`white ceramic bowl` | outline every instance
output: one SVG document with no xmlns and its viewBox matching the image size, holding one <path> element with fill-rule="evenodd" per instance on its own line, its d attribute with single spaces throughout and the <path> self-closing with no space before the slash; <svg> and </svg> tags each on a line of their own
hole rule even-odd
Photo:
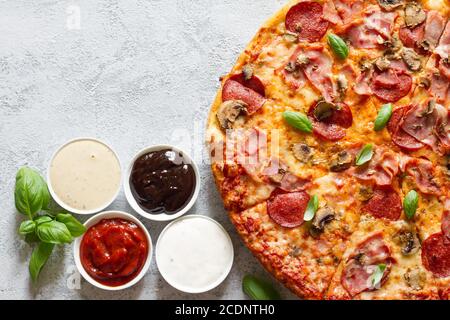
<svg viewBox="0 0 450 320">
<path fill-rule="evenodd" d="M 138 275 L 129 282 L 120 286 L 113 287 L 102 284 L 97 281 L 88 274 L 81 263 L 80 254 L 80 248 L 82 240 L 84 236 L 77 238 L 74 242 L 74 259 L 78 270 L 85 280 L 96 287 L 104 290 L 113 291 L 119 291 L 131 287 L 140 281 L 146 274 L 150 266 L 153 253 L 153 244 L 149 232 L 141 222 L 137 218 L 130 214 L 119 211 L 107 211 L 96 215 L 87 220 L 84 224 L 87 229 L 95 225 L 104 219 L 113 219 L 118 218 L 133 222 L 134 223 L 143 230 L 148 242 L 148 255 L 145 263 Z"/>
<path fill-rule="evenodd" d="M 51 195 L 57 204 L 66 210 L 70 212 L 82 215 L 88 215 L 100 212 L 102 211 L 112 204 L 119 194 L 122 183 L 122 176 L 123 178 L 122 170 L 122 166 L 119 158 L 116 152 L 106 143 L 98 139 L 93 138 L 89 137 L 79 137 L 71 140 L 65 143 L 56 150 L 52 156 L 47 170 L 47 174 L 48 188 Z M 114 155 L 118 161 L 121 172 L 120 182 L 116 192 L 114 196 L 108 201 L 103 205 L 97 208 L 90 210 L 81 210 L 73 208 L 61 200 L 54 190 L 52 186 L 51 177 L 50 172 L 52 163 L 55 157 L 63 148 L 72 143 L 83 140 L 94 141 L 102 144 L 108 148 Z"/>
<path fill-rule="evenodd" d="M 189 215 L 180 218 L 168 224 L 159 235 L 155 248 L 155 257 L 157 266 L 160 273 L 165 280 L 173 287 L 178 290 L 186 293 L 197 294 L 207 292 L 215 288 L 221 284 L 225 280 L 229 274 L 232 268 L 234 260 L 234 249 L 232 241 L 227 231 L 223 227 L 222 225 L 215 220 L 209 217 L 201 215 Z M 158 253 L 161 252 L 160 246 L 161 240 L 164 236 L 167 231 L 176 223 L 183 220 L 192 219 L 197 219 L 200 218 L 213 223 L 223 232 L 228 242 L 231 249 L 230 254 L 229 261 L 227 265 L 225 266 L 223 274 L 213 282 L 207 286 L 200 288 L 190 288 L 179 284 L 175 282 L 166 275 L 164 270 L 161 267 L 161 262 L 158 261 L 159 257 Z M 205 241 L 209 241 L 206 238 Z"/>
<path fill-rule="evenodd" d="M 132 160 L 124 176 L 124 190 L 126 198 L 131 207 L 140 215 L 148 219 L 155 221 L 170 221 L 178 218 L 182 216 L 192 208 L 198 197 L 200 189 L 200 177 L 198 168 L 196 164 L 188 154 L 182 150 L 174 146 L 168 145 L 158 145 L 146 148 L 145 148 L 138 152 Z M 164 150 L 166 149 L 170 149 L 174 151 L 182 153 L 184 157 L 193 168 L 195 176 L 195 190 L 189 202 L 180 210 L 174 214 L 168 214 L 164 213 L 160 214 L 152 214 L 147 212 L 141 208 L 132 194 L 130 186 L 130 178 L 134 164 L 140 157 L 148 153 L 158 151 Z"/>
</svg>

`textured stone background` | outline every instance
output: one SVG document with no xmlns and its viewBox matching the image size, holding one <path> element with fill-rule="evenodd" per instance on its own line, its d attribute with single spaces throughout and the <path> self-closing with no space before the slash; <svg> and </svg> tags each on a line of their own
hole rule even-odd
<svg viewBox="0 0 450 320">
<path fill-rule="evenodd" d="M 226 216 L 206 162 L 202 161 L 204 126 L 208 110 L 219 84 L 218 77 L 228 72 L 239 54 L 261 24 L 283 4 L 284 0 L 99 0 L 95 1 L 19 0 L 0 1 L 0 201 L 2 209 L 0 223 L 0 298 L 7 299 L 185 299 L 242 299 L 241 280 L 246 273 L 262 275 L 274 282 L 241 243 Z M 154 144 L 171 143 L 183 146 L 194 155 L 201 167 L 202 183 L 201 196 L 191 213 L 209 215 L 222 223 L 232 236 L 235 249 L 235 262 L 232 272 L 222 285 L 209 293 L 198 295 L 185 295 L 171 288 L 161 277 L 154 262 L 145 278 L 132 289 L 114 293 L 98 290 L 82 280 L 80 289 L 71 289 L 74 267 L 71 246 L 59 247 L 43 271 L 38 286 L 33 286 L 29 279 L 27 266 L 32 249 L 15 233 L 22 218 L 15 210 L 13 200 L 14 175 L 19 167 L 27 165 L 37 168 L 44 173 L 54 150 L 65 141 L 80 136 L 94 136 L 109 142 L 118 153 L 124 168 L 139 149 Z M 155 241 L 166 224 L 144 221 Z M 122 192 L 111 208 L 131 212 Z M 277 285 L 285 298 L 293 297 L 286 290 Z M 81 18 L 77 29 L 78 11 Z"/>
</svg>

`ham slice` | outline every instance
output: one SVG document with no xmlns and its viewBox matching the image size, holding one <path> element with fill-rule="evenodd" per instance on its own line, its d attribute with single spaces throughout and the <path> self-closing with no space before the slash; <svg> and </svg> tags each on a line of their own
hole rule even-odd
<svg viewBox="0 0 450 320">
<path fill-rule="evenodd" d="M 296 63 L 298 56 L 303 52 L 302 48 L 297 48 L 294 53 L 286 64 L 282 68 L 281 73 L 282 77 L 286 83 L 287 84 L 294 90 L 298 90 L 304 87 L 306 80 L 304 73 L 302 70 L 296 70 L 292 72 L 288 71 L 286 69 L 290 63 L 295 69 L 296 65 Z"/>
<path fill-rule="evenodd" d="M 381 234 L 377 234 L 370 237 L 360 244 L 355 251 L 350 257 L 347 262 L 342 273 L 341 282 L 344 287 L 352 297 L 365 291 L 375 290 L 376 289 L 371 282 L 372 276 L 379 264 L 385 264 L 387 268 L 379 285 L 382 285 L 386 280 L 389 273 L 392 261 L 390 248 L 386 244 Z"/>
<path fill-rule="evenodd" d="M 371 181 L 378 186 L 390 186 L 394 177 L 398 174 L 399 170 L 399 166 L 400 160 L 397 154 L 383 147 L 378 147 L 375 149 L 375 153 L 372 159 L 368 165 L 363 166 L 351 169 L 353 170 L 352 175 L 361 180 L 366 181 Z"/>
<path fill-rule="evenodd" d="M 308 79 L 313 85 L 322 95 L 327 102 L 332 102 L 336 94 L 336 87 L 332 79 L 332 69 L 333 59 L 325 52 L 323 47 L 312 48 L 312 47 L 304 51 L 305 56 L 309 59 L 309 63 L 304 68 L 304 73 Z"/>
<path fill-rule="evenodd" d="M 364 1 L 360 0 L 334 0 L 334 5 L 338 14 L 340 17 L 343 23 L 346 24 L 352 21 L 355 17 L 360 15 L 364 8 Z"/>
<path fill-rule="evenodd" d="M 370 95 L 372 94 L 372 90 L 370 86 L 371 80 L 373 76 L 374 71 L 373 68 L 371 68 L 367 70 L 362 72 L 361 73 L 356 80 L 356 85 L 355 83 L 354 89 L 355 93 L 359 94 L 360 95 Z"/>
<path fill-rule="evenodd" d="M 450 54 L 450 22 L 447 22 L 445 29 L 440 39 L 438 47 L 435 50 L 435 54 L 439 55 L 442 59 L 448 58 Z"/>
<path fill-rule="evenodd" d="M 397 17 L 397 13 L 393 12 L 383 12 L 378 9 L 372 9 L 366 13 L 366 17 L 358 20 L 348 29 L 347 34 L 349 40 L 354 47 L 358 49 L 375 49 L 381 47 L 380 41 L 387 40 L 390 38 L 393 28 L 394 22 Z"/>
<path fill-rule="evenodd" d="M 430 10 L 427 15 L 426 25 L 425 23 L 424 37 L 422 43 L 425 41 L 427 46 L 428 46 L 430 51 L 433 51 L 436 47 L 443 32 L 447 21 L 444 18 L 439 12 L 434 10 Z"/>
<path fill-rule="evenodd" d="M 435 104 L 431 101 L 427 102 L 412 108 L 406 113 L 404 120 L 401 126 L 404 131 L 419 141 L 430 147 L 435 151 L 441 154 L 447 154 L 450 150 L 450 127 L 448 110 L 440 104 Z"/>
<path fill-rule="evenodd" d="M 333 24 L 342 24 L 343 22 L 337 10 L 333 1 L 334 0 L 329 0 L 324 3 L 323 8 L 323 18 Z"/>
<path fill-rule="evenodd" d="M 422 159 L 411 158 L 407 163 L 405 168 L 408 175 L 412 176 L 418 188 L 422 193 L 427 194 L 440 196 L 441 190 L 439 184 L 434 180 L 435 172 L 435 167 L 430 161 Z"/>
</svg>

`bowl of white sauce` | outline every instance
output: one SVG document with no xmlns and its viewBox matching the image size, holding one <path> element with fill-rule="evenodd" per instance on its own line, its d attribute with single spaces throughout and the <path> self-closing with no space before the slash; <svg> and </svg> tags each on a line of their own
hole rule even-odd
<svg viewBox="0 0 450 320">
<path fill-rule="evenodd" d="M 224 281 L 228 275 L 232 267 L 234 258 L 234 251 L 231 239 L 225 229 L 217 222 L 209 217 L 198 215 L 188 215 L 169 223 L 159 236 L 155 249 L 156 261 L 159 270 L 164 279 L 173 287 L 181 291 L 189 293 L 202 293 L 214 289 Z"/>
<path fill-rule="evenodd" d="M 80 214 L 93 214 L 102 211 L 110 205 L 116 198 L 120 190 L 122 176 L 121 165 L 118 157 L 112 148 L 102 141 L 92 138 L 77 138 L 66 143 L 59 148 L 54 154 L 51 160 L 47 173 L 47 177 L 49 190 L 54 200 L 63 208 L 73 213 Z"/>
</svg>

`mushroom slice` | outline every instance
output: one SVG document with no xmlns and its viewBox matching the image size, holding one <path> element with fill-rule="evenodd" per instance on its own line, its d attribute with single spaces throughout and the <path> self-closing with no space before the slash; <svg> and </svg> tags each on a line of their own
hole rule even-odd
<svg viewBox="0 0 450 320">
<path fill-rule="evenodd" d="M 254 71 L 253 67 L 249 64 L 248 64 L 244 66 L 242 70 L 244 77 L 245 80 L 247 81 L 251 79 L 253 77 Z"/>
<path fill-rule="evenodd" d="M 335 105 L 325 101 L 323 100 L 318 102 L 313 112 L 315 117 L 318 121 L 322 121 L 326 119 L 332 115 L 334 110 L 337 109 Z"/>
<path fill-rule="evenodd" d="M 388 69 L 389 69 L 390 65 L 390 61 L 385 57 L 381 57 L 377 59 L 374 64 L 375 64 L 376 68 L 380 71 L 384 71 Z"/>
<path fill-rule="evenodd" d="M 338 153 L 332 158 L 330 165 L 330 170 L 333 172 L 341 172 L 346 170 L 350 168 L 353 161 L 352 156 L 346 151 L 342 151 Z"/>
<path fill-rule="evenodd" d="M 392 11 L 401 6 L 404 5 L 404 0 L 378 0 L 379 5 L 384 9 L 387 11 Z"/>
<path fill-rule="evenodd" d="M 361 186 L 359 189 L 358 195 L 358 199 L 363 202 L 370 200 L 373 197 L 374 193 L 372 187 L 368 186 Z"/>
<path fill-rule="evenodd" d="M 297 143 L 299 144 L 294 144 L 292 147 L 292 151 L 296 159 L 303 163 L 308 163 L 313 157 L 313 152 L 312 148 L 307 145 L 302 143 Z"/>
<path fill-rule="evenodd" d="M 426 273 L 418 268 L 417 266 L 416 268 L 410 269 L 412 268 L 408 268 L 406 273 L 404 274 L 404 278 L 409 287 L 410 287 L 414 290 L 419 290 L 423 289 L 424 286 L 426 281 Z"/>
<path fill-rule="evenodd" d="M 419 251 L 421 247 L 420 241 L 418 237 L 417 233 L 410 231 L 403 231 L 397 235 L 398 241 L 401 247 L 401 251 L 404 256 L 409 256 L 413 255 Z"/>
<path fill-rule="evenodd" d="M 247 113 L 247 109 L 248 105 L 244 102 L 240 100 L 230 100 L 222 103 L 220 106 L 216 116 L 220 125 L 223 130 L 231 129 L 234 123 L 240 115 Z"/>
<path fill-rule="evenodd" d="M 404 61 L 408 67 L 411 71 L 418 71 L 420 70 L 422 65 L 420 57 L 413 49 L 409 48 L 404 48 L 402 52 L 402 57 Z"/>
<path fill-rule="evenodd" d="M 405 23 L 408 28 L 413 28 L 419 25 L 425 21 L 427 16 L 425 12 L 420 5 L 416 2 L 410 2 L 406 5 L 405 10 Z"/>
<path fill-rule="evenodd" d="M 334 210 L 327 206 L 324 206 L 317 211 L 315 216 L 312 222 L 310 230 L 310 234 L 314 237 L 316 237 L 323 233 L 326 225 L 335 219 L 335 214 Z"/>
</svg>

